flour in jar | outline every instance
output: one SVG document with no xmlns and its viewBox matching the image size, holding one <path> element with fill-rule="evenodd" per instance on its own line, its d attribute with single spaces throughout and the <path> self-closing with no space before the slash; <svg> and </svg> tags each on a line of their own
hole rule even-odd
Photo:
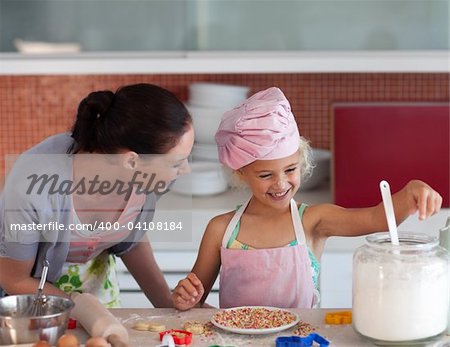
<svg viewBox="0 0 450 347">
<path fill-rule="evenodd" d="M 412 262 L 399 261 L 373 262 L 360 262 L 353 278 L 353 323 L 356 330 L 363 335 L 377 340 L 388 341 L 408 341 L 426 338 L 438 335 L 446 329 L 449 297 L 448 266 L 447 261 L 423 258 L 417 263 L 417 258 Z"/>
</svg>

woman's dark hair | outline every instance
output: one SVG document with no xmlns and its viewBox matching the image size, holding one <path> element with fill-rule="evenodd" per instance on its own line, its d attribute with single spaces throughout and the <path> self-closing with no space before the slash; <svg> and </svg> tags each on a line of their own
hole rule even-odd
<svg viewBox="0 0 450 347">
<path fill-rule="evenodd" d="M 74 145 L 69 149 L 69 153 L 76 153 L 80 152 L 112 154 L 122 149 L 128 149 L 140 154 L 162 154 L 166 153 L 177 144 L 181 136 L 187 131 L 192 119 L 183 103 L 171 92 L 155 85 L 141 83 L 121 87 L 114 93 L 110 91 L 98 91 L 90 93 L 79 105 L 76 120 L 72 129 L 72 136 L 75 141 Z"/>
</svg>

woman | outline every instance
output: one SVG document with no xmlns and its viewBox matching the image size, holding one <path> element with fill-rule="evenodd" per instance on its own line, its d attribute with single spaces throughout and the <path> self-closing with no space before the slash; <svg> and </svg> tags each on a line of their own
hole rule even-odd
<svg viewBox="0 0 450 347">
<path fill-rule="evenodd" d="M 73 291 L 94 293 L 106 307 L 119 307 L 119 292 L 115 271 L 115 255 L 121 258 L 145 294 L 155 307 L 172 307 L 169 288 L 155 260 L 143 224 L 152 220 L 157 199 L 166 191 L 171 182 L 188 169 L 187 160 L 193 145 L 194 137 L 191 117 L 182 103 L 169 91 L 150 84 L 136 84 L 120 88 L 114 93 L 110 91 L 91 92 L 80 104 L 71 134 L 58 134 L 45 140 L 20 156 L 10 173 L 1 199 L 0 250 L 0 287 L 9 295 L 35 292 L 42 269 L 43 260 L 48 260 L 50 264 L 45 294 L 68 295 Z"/>
</svg>

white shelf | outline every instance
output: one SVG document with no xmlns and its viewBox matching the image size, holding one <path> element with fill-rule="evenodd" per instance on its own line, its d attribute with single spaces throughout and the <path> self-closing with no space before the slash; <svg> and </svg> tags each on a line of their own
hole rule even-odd
<svg viewBox="0 0 450 347">
<path fill-rule="evenodd" d="M 445 50 L 434 51 L 340 51 L 276 52 L 200 52 L 196 51 L 178 52 L 87 52 L 72 54 L 40 54 L 0 53 L 0 75 L 10 75 L 113 74 L 164 74 L 219 73 L 360 73 L 369 72 L 390 73 L 399 72 L 434 73 L 450 71 L 449 57 L 450 52 Z"/>
</svg>

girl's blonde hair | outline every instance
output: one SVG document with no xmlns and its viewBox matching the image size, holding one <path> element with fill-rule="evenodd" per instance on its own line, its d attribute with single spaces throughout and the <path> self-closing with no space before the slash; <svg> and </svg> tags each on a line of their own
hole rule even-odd
<svg viewBox="0 0 450 347">
<path fill-rule="evenodd" d="M 302 181 L 303 181 L 310 177 L 312 173 L 314 167 L 312 155 L 312 149 L 307 139 L 301 136 L 300 137 L 300 144 L 298 150 L 299 157 L 300 161 L 300 167 L 301 177 Z M 237 174 L 237 170 L 234 170 L 224 165 L 224 171 L 227 178 L 230 183 L 231 187 L 239 189 L 247 187 L 246 183 L 240 179 L 239 175 Z"/>
</svg>

